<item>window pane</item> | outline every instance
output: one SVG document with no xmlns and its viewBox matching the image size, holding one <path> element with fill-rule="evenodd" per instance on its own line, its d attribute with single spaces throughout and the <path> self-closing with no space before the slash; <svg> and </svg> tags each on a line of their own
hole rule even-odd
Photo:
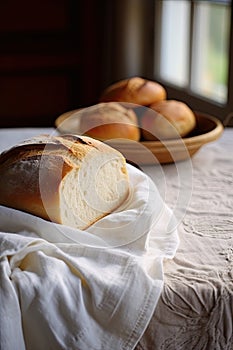
<svg viewBox="0 0 233 350">
<path fill-rule="evenodd" d="M 208 2 L 203 1 L 195 3 L 194 22 L 194 27 L 192 64 L 191 87 L 193 91 L 201 95 L 224 104 L 227 100 L 227 86 L 228 64 L 228 51 L 230 20 L 230 7 L 223 4 L 219 5 Z"/>
<path fill-rule="evenodd" d="M 188 66 L 189 44 L 190 12 L 190 0 L 181 0 L 177 1 L 162 1 L 162 16 L 161 20 L 162 22 L 161 45 L 160 68 L 160 75 L 162 79 L 169 82 L 182 87 L 188 84 Z"/>
</svg>

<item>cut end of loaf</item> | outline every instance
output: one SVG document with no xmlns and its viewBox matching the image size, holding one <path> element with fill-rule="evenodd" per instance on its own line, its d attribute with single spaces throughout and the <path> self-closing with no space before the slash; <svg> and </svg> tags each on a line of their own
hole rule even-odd
<svg viewBox="0 0 233 350">
<path fill-rule="evenodd" d="M 125 161 L 123 157 L 117 154 L 107 153 L 98 153 L 93 150 L 94 155 L 89 154 L 87 158 L 82 162 L 82 166 L 71 171 L 64 178 L 60 186 L 60 208 L 61 224 L 68 225 L 80 229 L 84 229 L 106 215 L 112 212 L 121 205 L 128 195 L 129 190 L 128 177 Z"/>
</svg>

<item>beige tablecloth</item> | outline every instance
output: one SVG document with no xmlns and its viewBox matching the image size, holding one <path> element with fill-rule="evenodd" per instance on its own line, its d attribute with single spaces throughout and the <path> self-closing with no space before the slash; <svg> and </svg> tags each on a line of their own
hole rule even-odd
<svg viewBox="0 0 233 350">
<path fill-rule="evenodd" d="M 165 280 L 164 288 L 151 321 L 136 349 L 141 350 L 188 350 L 192 349 L 199 350 L 233 350 L 233 344 L 233 128 L 225 130 L 223 136 L 216 142 L 204 146 L 192 159 L 192 189 L 189 204 L 183 210 L 183 216 L 179 227 L 180 245 L 174 259 L 170 261 L 166 261 L 164 266 Z M 167 203 L 173 208 L 177 191 L 177 178 L 174 174 L 176 168 L 172 165 L 163 167 L 167 182 Z"/>
</svg>

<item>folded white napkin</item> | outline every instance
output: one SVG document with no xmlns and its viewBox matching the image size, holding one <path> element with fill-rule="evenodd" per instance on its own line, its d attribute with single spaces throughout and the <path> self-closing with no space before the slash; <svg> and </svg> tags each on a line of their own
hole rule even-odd
<svg viewBox="0 0 233 350">
<path fill-rule="evenodd" d="M 142 172 L 129 165 L 131 192 L 127 202 L 115 212 L 100 220 L 86 231 L 76 230 L 65 226 L 52 223 L 22 212 L 4 207 L 0 207 L 0 328 L 0 349 L 9 350 L 37 349 L 56 350 L 62 349 L 95 350 L 133 349 L 139 340 L 148 324 L 155 308 L 163 286 L 163 258 L 173 258 L 178 245 L 178 235 L 176 229 L 168 230 L 168 225 L 173 219 L 172 213 L 163 202 L 153 182 Z"/>
</svg>

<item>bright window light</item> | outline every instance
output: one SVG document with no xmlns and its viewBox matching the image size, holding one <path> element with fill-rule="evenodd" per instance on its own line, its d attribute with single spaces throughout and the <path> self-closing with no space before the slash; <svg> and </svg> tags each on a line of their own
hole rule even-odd
<svg viewBox="0 0 233 350">
<path fill-rule="evenodd" d="M 185 86 L 188 82 L 188 68 L 189 46 L 190 42 L 189 41 L 190 35 L 189 31 L 190 25 L 190 1 L 184 0 L 178 1 L 164 1 L 162 8 L 162 22 L 161 45 L 160 68 L 160 72 L 161 78 L 165 80 L 180 86 Z"/>
<path fill-rule="evenodd" d="M 227 89 L 228 63 L 229 49 L 228 45 L 229 41 L 230 17 L 230 9 L 228 6 L 221 4 L 221 5 L 208 2 L 198 2 L 195 4 L 194 19 L 193 46 L 192 57 L 192 64 L 191 87 L 196 93 L 224 104 L 227 100 Z"/>
<path fill-rule="evenodd" d="M 231 8 L 229 0 L 208 1 L 194 0 L 165 0 L 160 2 L 161 6 L 161 32 L 160 37 L 156 36 L 156 40 L 155 44 L 159 50 L 159 57 L 156 57 L 154 69 L 162 81 L 175 87 L 184 89 L 199 97 L 222 104 L 227 104 L 228 92 L 229 48 L 231 17 L 230 19 Z"/>
</svg>

